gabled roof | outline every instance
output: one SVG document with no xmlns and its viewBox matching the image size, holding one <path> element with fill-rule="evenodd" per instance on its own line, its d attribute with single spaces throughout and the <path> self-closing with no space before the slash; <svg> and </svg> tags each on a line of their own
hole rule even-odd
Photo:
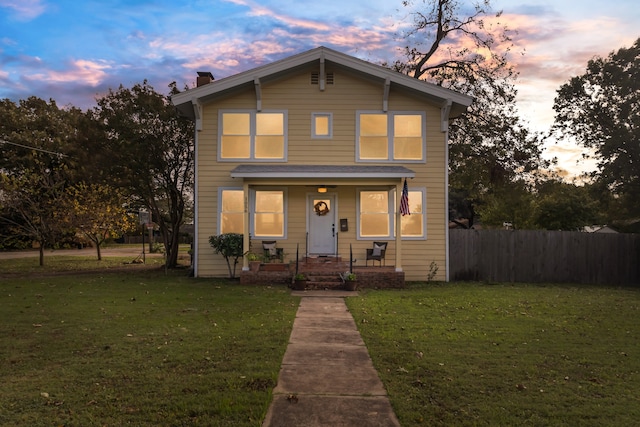
<svg viewBox="0 0 640 427">
<path fill-rule="evenodd" d="M 320 47 L 225 78 L 210 83 L 172 96 L 172 101 L 182 114 L 195 119 L 194 104 L 207 103 L 220 96 L 243 87 L 252 86 L 258 81 L 267 81 L 281 76 L 313 63 L 323 61 L 327 64 L 334 64 L 352 71 L 379 82 L 382 86 L 388 81 L 392 87 L 396 85 L 423 97 L 437 105 L 444 105 L 450 100 L 449 118 L 457 117 L 465 111 L 472 101 L 470 97 L 434 84 L 419 80 L 392 70 L 336 51 L 325 47 Z"/>
</svg>

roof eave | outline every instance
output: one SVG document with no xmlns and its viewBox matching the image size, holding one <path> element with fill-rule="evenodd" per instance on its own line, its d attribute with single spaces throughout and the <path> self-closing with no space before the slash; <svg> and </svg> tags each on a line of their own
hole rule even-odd
<svg viewBox="0 0 640 427">
<path fill-rule="evenodd" d="M 213 82 L 172 96 L 172 102 L 178 107 L 179 111 L 189 117 L 194 117 L 193 102 L 200 102 L 219 93 L 225 92 L 246 84 L 252 84 L 255 80 L 285 72 L 323 58 L 349 68 L 378 78 L 383 81 L 389 79 L 393 84 L 397 84 L 426 95 L 441 100 L 451 99 L 456 108 L 452 108 L 452 112 L 464 111 L 472 102 L 474 98 L 397 72 L 324 47 L 319 47 L 314 49 L 222 79 Z"/>
</svg>

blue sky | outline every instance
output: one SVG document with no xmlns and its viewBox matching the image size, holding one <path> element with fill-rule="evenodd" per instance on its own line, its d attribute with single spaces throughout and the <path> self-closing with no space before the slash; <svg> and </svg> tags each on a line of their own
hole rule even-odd
<svg viewBox="0 0 640 427">
<path fill-rule="evenodd" d="M 398 47 L 402 45 L 395 37 L 402 28 L 402 19 L 406 14 L 399 0 L 373 0 L 361 1 L 327 0 L 306 3 L 296 0 L 82 0 L 0 0 L 0 97 L 16 101 L 34 95 L 45 99 L 54 98 L 59 105 L 71 104 L 84 109 L 95 106 L 95 99 L 121 84 L 129 87 L 146 79 L 160 92 L 166 93 L 168 84 L 175 80 L 181 88 L 195 83 L 196 71 L 210 71 L 219 78 L 322 45 L 377 63 L 398 58 Z M 502 21 L 518 33 L 514 38 L 517 53 L 512 59 L 519 72 L 519 108 L 533 130 L 546 131 L 553 120 L 552 105 L 556 90 L 572 76 L 583 73 L 588 60 L 595 55 L 605 56 L 611 51 L 630 46 L 640 35 L 640 9 L 635 0 L 604 1 L 586 0 L 493 0 L 494 10 L 504 10 Z M 574 166 L 581 153 L 575 146 L 553 144 L 546 149 L 548 157 L 559 156 L 561 167 L 575 173 L 592 165 Z"/>
</svg>

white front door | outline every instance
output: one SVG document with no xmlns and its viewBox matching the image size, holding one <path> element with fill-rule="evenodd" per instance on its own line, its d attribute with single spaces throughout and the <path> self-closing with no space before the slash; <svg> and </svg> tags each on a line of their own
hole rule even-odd
<svg viewBox="0 0 640 427">
<path fill-rule="evenodd" d="M 309 232 L 308 251 L 309 255 L 334 255 L 336 251 L 336 195 L 328 194 L 315 194 L 308 196 L 308 228 Z"/>
</svg>

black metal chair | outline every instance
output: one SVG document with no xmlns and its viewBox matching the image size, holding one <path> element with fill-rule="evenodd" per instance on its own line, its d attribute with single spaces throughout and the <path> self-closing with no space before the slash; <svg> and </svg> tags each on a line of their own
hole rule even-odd
<svg viewBox="0 0 640 427">
<path fill-rule="evenodd" d="M 375 264 L 375 260 L 379 262 L 381 267 L 385 262 L 385 254 L 388 242 L 373 242 L 373 248 L 366 249 L 366 265 L 368 265 L 368 260 L 372 260 L 374 266 Z"/>
</svg>

